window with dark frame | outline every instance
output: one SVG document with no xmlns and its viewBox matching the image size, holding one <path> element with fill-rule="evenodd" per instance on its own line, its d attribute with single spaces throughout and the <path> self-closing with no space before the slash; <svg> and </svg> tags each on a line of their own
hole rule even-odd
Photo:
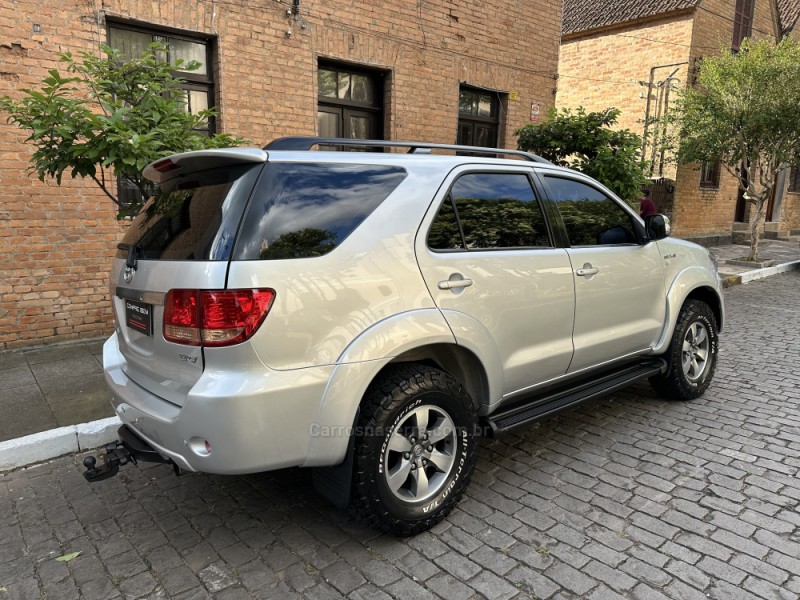
<svg viewBox="0 0 800 600">
<path fill-rule="evenodd" d="M 186 63 L 193 61 L 200 63 L 200 67 L 195 71 L 175 70 L 174 75 L 184 81 L 178 86 L 184 94 L 183 99 L 188 112 L 192 114 L 214 107 L 215 103 L 213 72 L 211 65 L 211 47 L 210 40 L 186 35 L 170 33 L 126 24 L 113 23 L 108 25 L 108 45 L 119 50 L 124 58 L 132 59 L 140 57 L 150 44 L 158 42 L 167 45 L 167 51 L 162 60 L 171 64 L 181 59 Z M 213 119 L 197 130 L 213 134 L 215 129 Z"/>
<path fill-rule="evenodd" d="M 636 230 L 632 216 L 616 202 L 601 191 L 583 182 L 558 176 L 545 176 L 551 197 L 556 204 L 568 235 L 571 246 L 600 246 L 638 244 Z"/>
<path fill-rule="evenodd" d="M 487 250 L 551 247 L 551 243 L 543 213 L 527 175 L 520 173 L 468 173 L 461 176 L 455 181 L 431 226 L 428 236 L 428 246 L 434 250 L 444 251 Z"/>
<path fill-rule="evenodd" d="M 721 168 L 720 161 L 706 161 L 701 164 L 700 177 L 700 182 L 699 184 L 701 188 L 718 188 L 720 180 L 720 172 Z"/>
<path fill-rule="evenodd" d="M 484 147 L 499 147 L 499 130 L 501 106 L 500 93 L 462 86 L 459 90 L 457 144 Z"/>
<path fill-rule="evenodd" d="M 800 164 L 789 166 L 789 177 L 788 192 L 793 193 L 800 193 Z"/>
<path fill-rule="evenodd" d="M 735 6 L 732 45 L 732 50 L 738 50 L 743 40 L 750 37 L 752 32 L 755 0 L 736 0 Z"/>
<path fill-rule="evenodd" d="M 383 74 L 376 71 L 321 61 L 318 67 L 317 77 L 318 87 L 318 134 L 322 137 L 357 139 L 383 139 Z M 326 150 L 337 149 L 333 147 L 320 148 Z M 360 150 L 357 148 L 347 148 L 353 150 Z"/>
<path fill-rule="evenodd" d="M 185 64 L 194 61 L 200 63 L 200 67 L 194 71 L 174 70 L 174 76 L 182 80 L 178 87 L 182 95 L 181 99 L 188 113 L 195 114 L 215 106 L 215 92 L 211 54 L 212 50 L 210 39 L 176 33 L 124 23 L 112 22 L 107 27 L 108 45 L 120 51 L 123 59 L 132 59 L 140 57 L 153 42 L 160 42 L 166 46 L 167 50 L 163 57 L 163 61 L 173 65 L 181 58 Z M 118 199 L 124 204 L 137 204 L 140 196 L 138 188 L 130 181 L 120 176 L 118 180 Z M 209 135 L 215 134 L 215 122 L 212 118 L 203 122 L 195 131 Z"/>
</svg>

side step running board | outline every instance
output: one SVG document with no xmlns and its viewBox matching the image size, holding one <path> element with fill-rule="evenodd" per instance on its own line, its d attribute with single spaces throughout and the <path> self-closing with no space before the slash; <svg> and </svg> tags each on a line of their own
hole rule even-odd
<svg viewBox="0 0 800 600">
<path fill-rule="evenodd" d="M 639 364 L 605 374 L 574 387 L 567 388 L 544 396 L 539 395 L 526 402 L 492 414 L 486 417 L 487 433 L 493 438 L 545 418 L 589 400 L 612 392 L 627 386 L 634 382 L 663 372 L 666 368 L 666 361 L 659 359 L 642 364 Z"/>
</svg>

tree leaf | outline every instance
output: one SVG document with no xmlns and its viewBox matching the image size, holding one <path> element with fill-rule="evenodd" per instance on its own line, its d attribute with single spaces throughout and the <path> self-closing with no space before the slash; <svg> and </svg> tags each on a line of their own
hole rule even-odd
<svg viewBox="0 0 800 600">
<path fill-rule="evenodd" d="M 55 559 L 56 561 L 67 562 L 72 560 L 79 556 L 82 553 L 79 551 L 75 551 L 77 552 L 72 552 L 58 557 Z"/>
</svg>

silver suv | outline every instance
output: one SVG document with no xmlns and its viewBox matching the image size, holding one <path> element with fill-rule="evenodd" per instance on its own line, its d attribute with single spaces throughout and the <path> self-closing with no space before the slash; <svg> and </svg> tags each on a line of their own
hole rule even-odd
<svg viewBox="0 0 800 600">
<path fill-rule="evenodd" d="M 124 237 L 109 277 L 117 330 L 104 346 L 104 368 L 114 407 L 124 425 L 98 466 L 94 457 L 86 458 L 87 480 L 112 476 L 126 461 L 151 460 L 171 463 L 177 471 L 240 474 L 297 466 L 312 467 L 315 487 L 338 505 L 348 505 L 366 523 L 405 536 L 430 528 L 453 509 L 470 481 L 479 435 L 498 435 L 647 377 L 665 397 L 687 400 L 700 396 L 711 383 L 717 355 L 717 335 L 723 321 L 722 294 L 715 264 L 705 248 L 667 237 L 665 218 L 658 215 L 645 220 L 596 181 L 523 152 L 417 143 L 293 137 L 277 140 L 264 149 L 225 149 L 178 154 L 151 164 L 144 172 L 158 190 Z"/>
</svg>

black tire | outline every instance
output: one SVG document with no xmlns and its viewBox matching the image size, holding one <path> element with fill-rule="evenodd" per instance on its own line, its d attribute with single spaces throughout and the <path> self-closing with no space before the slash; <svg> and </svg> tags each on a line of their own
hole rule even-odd
<svg viewBox="0 0 800 600">
<path fill-rule="evenodd" d="M 678 400 L 689 400 L 697 398 L 703 394 L 711 383 L 716 366 L 718 351 L 718 333 L 716 317 L 711 309 L 706 303 L 695 300 L 688 300 L 681 309 L 669 347 L 664 357 L 668 363 L 667 373 L 650 378 L 651 385 L 658 394 L 666 398 Z M 705 339 L 696 333 L 705 332 Z M 700 360 L 704 353 L 705 358 Z"/>
<path fill-rule="evenodd" d="M 353 480 L 350 509 L 357 518 L 366 524 L 400 536 L 416 535 L 428 529 L 443 519 L 457 504 L 469 483 L 477 458 L 477 415 L 475 406 L 464 388 L 451 376 L 439 370 L 420 364 L 404 364 L 387 368 L 369 387 L 362 402 L 356 435 Z M 407 442 L 412 447 L 407 451 L 401 450 Z M 448 465 L 447 471 L 442 471 L 439 465 Z M 452 424 L 452 435 L 446 433 Z"/>
</svg>

